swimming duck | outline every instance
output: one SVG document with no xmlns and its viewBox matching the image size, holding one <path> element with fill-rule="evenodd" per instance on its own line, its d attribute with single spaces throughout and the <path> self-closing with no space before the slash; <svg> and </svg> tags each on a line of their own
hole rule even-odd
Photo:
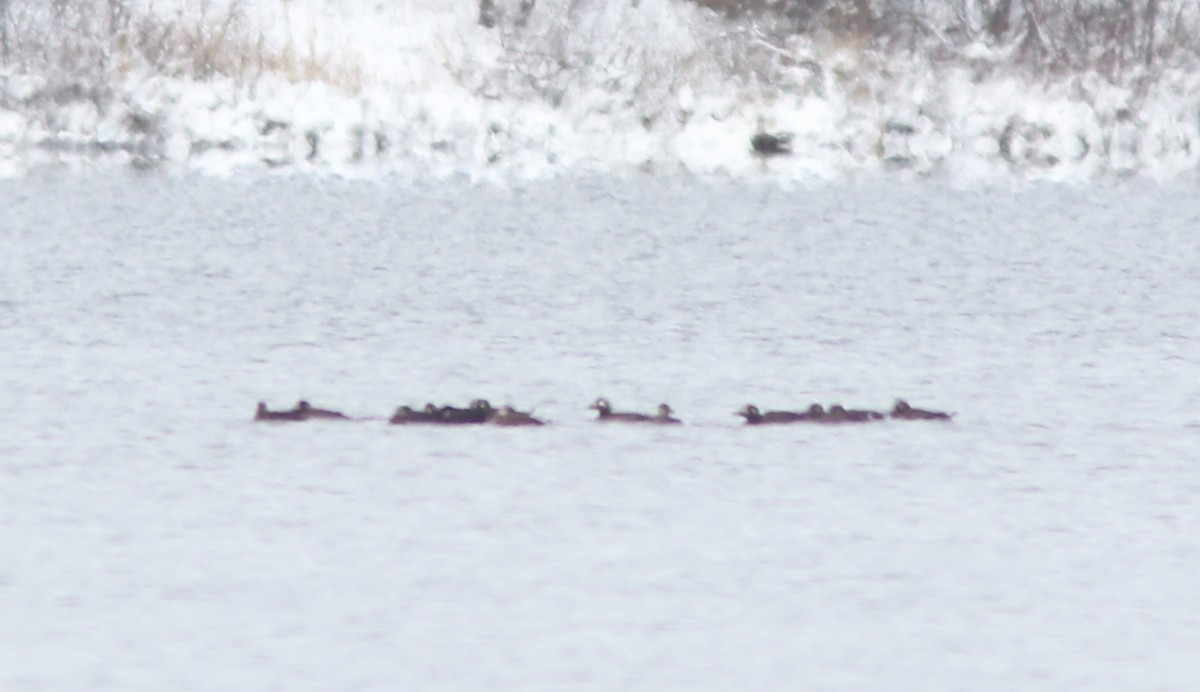
<svg viewBox="0 0 1200 692">
<path fill-rule="evenodd" d="M 669 405 L 665 403 L 662 403 L 658 406 L 656 415 L 652 418 L 653 422 L 660 424 L 681 424 L 682 421 L 672 416 L 673 411 Z"/>
<path fill-rule="evenodd" d="M 875 410 L 853 409 L 849 409 L 848 412 L 852 417 L 859 417 L 865 420 L 882 420 L 887 417 L 884 413 Z"/>
<path fill-rule="evenodd" d="M 300 400 L 294 410 L 298 413 L 305 419 L 317 418 L 326 419 L 348 419 L 349 417 L 342 413 L 337 411 L 326 409 L 312 407 L 308 401 L 304 400 Z"/>
<path fill-rule="evenodd" d="M 490 422 L 495 425 L 504 426 L 537 426 L 544 425 L 544 422 L 534 417 L 531 413 L 518 411 L 510 406 L 506 405 L 502 407 L 491 417 Z"/>
<path fill-rule="evenodd" d="M 272 411 L 268 410 L 266 402 L 258 402 L 255 417 L 255 421 L 302 421 L 306 419 L 300 412 L 295 410 L 279 411 Z"/>
<path fill-rule="evenodd" d="M 465 409 L 457 408 L 450 406 L 444 406 L 441 410 L 442 422 L 448 424 L 479 424 L 484 423 L 491 419 L 496 411 L 486 399 L 476 399 Z"/>
<path fill-rule="evenodd" d="M 832 406 L 823 418 L 823 422 L 837 423 L 846 422 L 856 423 L 867 422 L 874 420 L 879 420 L 884 418 L 883 414 L 877 411 L 853 409 L 847 409 L 839 404 Z"/>
<path fill-rule="evenodd" d="M 425 406 L 423 410 L 417 411 L 406 405 L 399 407 L 388 422 L 392 424 L 437 423 L 442 423 L 441 411 L 431 403 Z"/>
<path fill-rule="evenodd" d="M 614 412 L 609 401 L 605 398 L 601 397 L 596 400 L 589 408 L 598 411 L 598 421 L 607 422 L 653 422 L 655 418 L 649 415 L 631 412 Z"/>
<path fill-rule="evenodd" d="M 891 418 L 897 419 L 916 420 L 949 420 L 953 415 L 945 412 L 921 409 L 912 407 L 904 399 L 898 399 L 895 404 L 890 414 Z"/>
<path fill-rule="evenodd" d="M 747 425 L 776 424 L 791 423 L 804 421 L 809 419 L 809 414 L 790 411 L 769 411 L 763 414 L 754 404 L 749 404 L 734 414 L 744 417 Z"/>
</svg>

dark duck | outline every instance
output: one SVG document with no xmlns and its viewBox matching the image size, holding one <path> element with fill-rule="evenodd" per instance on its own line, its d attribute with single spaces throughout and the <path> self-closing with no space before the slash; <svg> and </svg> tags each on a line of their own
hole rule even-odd
<svg viewBox="0 0 1200 692">
<path fill-rule="evenodd" d="M 313 407 L 307 400 L 300 400 L 293 411 L 300 413 L 304 419 L 348 419 L 348 416 L 338 411 L 328 409 Z"/>
<path fill-rule="evenodd" d="M 266 403 L 260 401 L 257 405 L 254 421 L 302 421 L 306 418 L 298 410 L 291 410 L 273 411 L 268 409 Z"/>
<path fill-rule="evenodd" d="M 402 424 L 440 424 L 442 421 L 441 411 L 432 403 L 428 403 L 422 410 L 415 410 L 409 406 L 405 405 L 398 408 L 388 422 L 397 425 Z"/>
<path fill-rule="evenodd" d="M 625 412 L 613 411 L 611 404 L 606 398 L 600 397 L 589 408 L 597 411 L 598 415 L 597 420 L 603 422 L 652 422 L 655 418 L 651 415 L 633 412 Z"/>
<path fill-rule="evenodd" d="M 743 417 L 747 425 L 782 424 L 800 422 L 809 420 L 808 414 L 799 412 L 780 410 L 761 412 L 754 404 L 748 404 L 735 414 Z"/>
<path fill-rule="evenodd" d="M 894 419 L 915 420 L 950 420 L 953 415 L 945 412 L 916 408 L 912 407 L 904 399 L 897 400 L 889 416 Z"/>
<path fill-rule="evenodd" d="M 751 140 L 752 151 L 758 156 L 763 158 L 788 154 L 792 153 L 791 142 L 793 138 L 793 134 L 781 132 L 770 133 L 765 130 L 764 118 L 759 117 L 757 129 Z"/>
<path fill-rule="evenodd" d="M 486 399 L 475 399 L 466 409 L 446 406 L 441 409 L 442 422 L 446 424 L 481 424 L 487 422 L 492 418 L 496 411 Z"/>
<path fill-rule="evenodd" d="M 494 425 L 511 427 L 520 426 L 537 426 L 544 425 L 544 422 L 538 419 L 528 412 L 517 411 L 511 406 L 506 405 L 500 408 L 491 418 L 490 423 Z"/>
</svg>

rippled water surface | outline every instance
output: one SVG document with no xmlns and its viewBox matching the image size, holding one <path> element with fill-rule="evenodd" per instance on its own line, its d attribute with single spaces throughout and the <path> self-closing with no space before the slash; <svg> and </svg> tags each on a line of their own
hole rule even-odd
<svg viewBox="0 0 1200 692">
<path fill-rule="evenodd" d="M 258 177 L 245 180 L 98 175 L 0 182 L 0 550 L 0 688 L 8 690 L 329 689 L 939 689 L 1190 689 L 1200 667 L 1200 195 L 1185 185 L 961 190 L 924 182 L 793 189 L 720 182 L 609 179 L 542 183 L 519 189 Z M 957 412 L 954 422 L 743 428 L 732 412 L 751 401 L 766 409 L 837 403 L 886 409 L 896 397 Z M 384 422 L 398 404 L 463 403 L 477 397 L 533 409 L 553 424 L 537 429 L 400 427 Z M 687 424 L 675 428 L 596 425 L 586 407 L 599 394 L 633 410 L 669 402 Z M 286 408 L 302 397 L 362 418 L 348 423 L 253 424 L 256 401 Z"/>
</svg>

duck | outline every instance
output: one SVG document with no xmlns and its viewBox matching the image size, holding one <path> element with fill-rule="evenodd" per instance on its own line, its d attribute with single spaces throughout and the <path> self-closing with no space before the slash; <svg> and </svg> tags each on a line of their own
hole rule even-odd
<svg viewBox="0 0 1200 692">
<path fill-rule="evenodd" d="M 437 423 L 442 423 L 441 411 L 432 403 L 427 403 L 423 410 L 418 411 L 406 405 L 400 406 L 389 420 L 389 424 Z"/>
<path fill-rule="evenodd" d="M 817 403 L 812 403 L 805 412 L 805 420 L 813 422 L 824 422 L 827 413 L 821 404 Z"/>
<path fill-rule="evenodd" d="M 868 422 L 874 420 L 879 420 L 884 418 L 883 414 L 877 411 L 854 409 L 847 409 L 839 404 L 834 404 L 829 410 L 823 418 L 824 422 L 836 423 L 847 422 L 855 423 Z"/>
<path fill-rule="evenodd" d="M 650 415 L 632 412 L 614 412 L 609 401 L 602 397 L 597 399 L 589 408 L 597 411 L 598 415 L 597 420 L 603 422 L 652 422 L 656 419 Z"/>
<path fill-rule="evenodd" d="M 867 421 L 876 420 L 884 420 L 887 416 L 883 413 L 877 410 L 861 409 L 849 409 L 848 412 L 852 417 L 857 417 Z"/>
<path fill-rule="evenodd" d="M 342 413 L 337 411 L 326 409 L 312 407 L 308 401 L 304 400 L 300 400 L 293 411 L 298 413 L 305 419 L 317 418 L 324 419 L 348 419 L 349 417 Z"/>
<path fill-rule="evenodd" d="M 656 414 L 652 419 L 654 423 L 661 424 L 682 424 L 681 420 L 672 416 L 673 411 L 669 405 L 665 403 L 662 403 L 658 406 Z"/>
<path fill-rule="evenodd" d="M 258 402 L 254 420 L 259 421 L 302 421 L 306 418 L 298 410 L 274 411 L 269 410 L 265 402 Z"/>
<path fill-rule="evenodd" d="M 780 424 L 798 422 L 809 420 L 809 414 L 791 411 L 769 411 L 763 414 L 754 404 L 748 404 L 734 414 L 744 417 L 747 425 Z"/>
<path fill-rule="evenodd" d="M 890 413 L 890 417 L 894 419 L 917 420 L 948 420 L 952 418 L 952 414 L 940 411 L 929 410 L 911 407 L 904 399 L 898 399 Z"/>
<path fill-rule="evenodd" d="M 444 406 L 441 411 L 442 422 L 446 424 L 478 424 L 485 423 L 493 417 L 496 411 L 486 399 L 476 399 L 470 403 L 466 409 Z"/>
<path fill-rule="evenodd" d="M 794 135 L 790 133 L 769 133 L 765 131 L 764 119 L 759 116 L 757 130 L 751 139 L 751 146 L 754 153 L 761 157 L 783 155 L 792 153 L 791 144 Z"/>
<path fill-rule="evenodd" d="M 500 408 L 491 418 L 489 422 L 495 425 L 504 426 L 537 426 L 544 425 L 544 422 L 534 417 L 531 413 L 518 411 L 511 406 L 505 405 Z"/>
</svg>

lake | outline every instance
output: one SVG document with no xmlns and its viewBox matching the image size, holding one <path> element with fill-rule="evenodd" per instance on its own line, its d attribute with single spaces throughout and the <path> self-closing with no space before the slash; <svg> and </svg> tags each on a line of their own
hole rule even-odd
<svg viewBox="0 0 1200 692">
<path fill-rule="evenodd" d="M 495 187 L 456 181 L 350 180 L 256 174 L 226 179 L 98 171 L 1 181 L 0 313 L 0 688 L 11 690 L 645 689 L 722 690 L 1190 689 L 1200 665 L 1200 193 L 1185 184 L 959 186 L 886 180 L 809 187 L 681 178 L 584 178 Z M 800 409 L 813 402 L 885 409 L 896 399 L 956 413 L 953 421 L 745 427 L 734 412 L 745 405 Z M 477 396 L 531 410 L 551 424 L 538 428 L 391 426 L 385 420 L 399 404 L 465 404 Z M 670 402 L 684 426 L 597 425 L 588 406 L 599 395 L 634 411 Z M 256 402 L 287 409 L 301 397 L 357 417 L 357 421 L 254 424 Z"/>
</svg>

